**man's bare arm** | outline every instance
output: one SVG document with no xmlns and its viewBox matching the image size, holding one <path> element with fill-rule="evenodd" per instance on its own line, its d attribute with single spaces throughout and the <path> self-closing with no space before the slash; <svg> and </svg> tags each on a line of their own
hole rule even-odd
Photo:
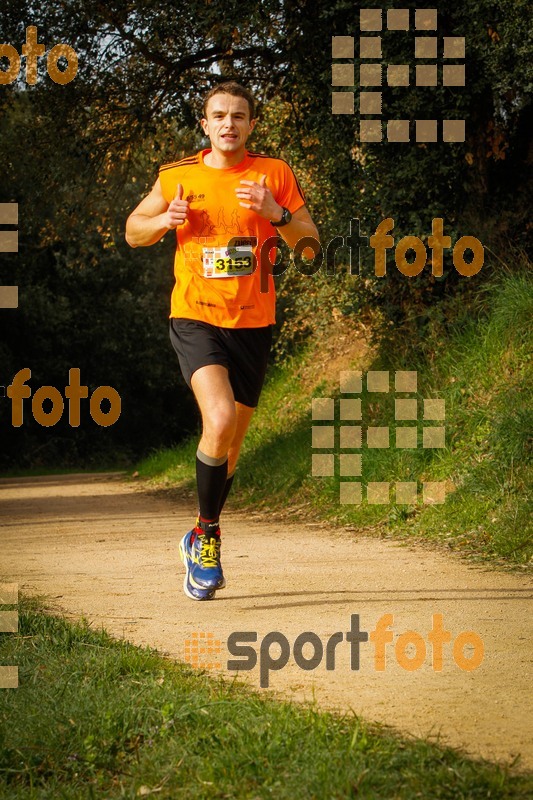
<svg viewBox="0 0 533 800">
<path fill-rule="evenodd" d="M 304 238 L 314 238 L 319 244 L 319 234 L 306 206 L 303 206 L 295 212 L 292 216 L 291 222 L 277 230 L 280 235 L 292 250 L 300 240 Z M 310 248 L 305 248 L 303 254 L 311 258 L 315 255 Z"/>
<path fill-rule="evenodd" d="M 157 242 L 169 231 L 184 223 L 187 218 L 189 203 L 182 199 L 183 193 L 182 185 L 178 184 L 175 197 L 170 204 L 165 200 L 159 178 L 150 192 L 139 204 L 127 219 L 125 239 L 131 247 L 149 246 Z"/>
</svg>

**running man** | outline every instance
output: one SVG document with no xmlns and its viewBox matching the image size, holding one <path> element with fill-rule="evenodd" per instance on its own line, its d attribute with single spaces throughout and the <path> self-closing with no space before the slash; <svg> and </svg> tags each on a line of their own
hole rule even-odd
<svg viewBox="0 0 533 800">
<path fill-rule="evenodd" d="M 209 600 L 226 585 L 220 560 L 220 537 L 219 518 L 233 481 L 240 449 L 259 398 L 265 375 L 275 320 L 275 289 L 271 269 L 264 270 L 266 254 L 276 246 L 277 230 L 291 248 L 306 236 L 318 240 L 318 232 L 305 205 L 305 197 L 291 168 L 284 160 L 248 151 L 245 145 L 256 124 L 253 94 L 233 81 L 216 85 L 205 97 L 201 125 L 212 147 L 160 168 L 158 180 L 126 221 L 126 240 L 132 247 L 153 245 L 170 230 L 176 230 L 177 242 L 174 266 L 175 282 L 171 297 L 170 335 L 184 378 L 196 398 L 202 418 L 202 433 L 196 456 L 196 471 L 199 512 L 196 524 L 181 540 L 180 553 L 186 569 L 184 594 L 195 600 Z"/>
</svg>

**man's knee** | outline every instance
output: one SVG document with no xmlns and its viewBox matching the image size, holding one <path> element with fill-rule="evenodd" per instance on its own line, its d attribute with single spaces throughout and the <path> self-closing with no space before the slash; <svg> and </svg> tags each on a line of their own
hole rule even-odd
<svg viewBox="0 0 533 800">
<path fill-rule="evenodd" d="M 205 414 L 203 420 L 203 429 L 204 435 L 218 443 L 225 443 L 229 447 L 234 437 L 236 429 L 236 418 L 235 409 L 229 406 L 222 406 L 212 410 Z"/>
</svg>

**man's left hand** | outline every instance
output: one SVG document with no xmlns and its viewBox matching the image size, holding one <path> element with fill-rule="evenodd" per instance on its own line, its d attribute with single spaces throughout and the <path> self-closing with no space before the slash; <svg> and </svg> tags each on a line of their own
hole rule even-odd
<svg viewBox="0 0 533 800">
<path fill-rule="evenodd" d="M 240 181 L 241 187 L 235 189 L 236 194 L 240 201 L 239 205 L 254 211 L 264 218 L 270 220 L 277 220 L 281 219 L 283 212 L 283 208 L 275 200 L 270 190 L 266 185 L 266 175 L 262 175 L 259 183 L 254 181 L 244 180 Z"/>
</svg>

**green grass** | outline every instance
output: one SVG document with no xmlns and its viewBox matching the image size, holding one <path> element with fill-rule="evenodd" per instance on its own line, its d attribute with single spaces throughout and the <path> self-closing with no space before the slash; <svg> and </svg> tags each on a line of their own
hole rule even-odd
<svg viewBox="0 0 533 800">
<path fill-rule="evenodd" d="M 19 689 L 0 690 L 0 798 L 51 798 L 132 798 L 152 795 L 161 798 L 269 798 L 299 800 L 353 798 L 393 800 L 397 798 L 527 798 L 533 793 L 532 773 L 518 774 L 487 762 L 468 759 L 456 751 L 394 734 L 384 728 L 368 725 L 351 713 L 342 717 L 320 712 L 315 708 L 274 701 L 251 690 L 161 658 L 155 651 L 139 648 L 91 630 L 86 624 L 73 624 L 46 614 L 35 602 L 21 600 L 19 634 L 0 634 L 0 663 L 19 665 Z"/>
<path fill-rule="evenodd" d="M 300 388 L 301 371 L 321 352 L 321 337 L 316 337 L 295 357 L 272 370 L 244 446 L 230 501 L 233 506 L 285 511 L 290 506 L 298 513 L 399 538 L 412 537 L 457 550 L 474 559 L 498 561 L 525 567 L 533 558 L 532 509 L 526 488 L 532 483 L 533 377 L 533 279 L 525 272 L 500 276 L 467 302 L 460 295 L 437 310 L 416 346 L 404 344 L 417 337 L 403 336 L 403 346 L 396 339 L 383 339 L 375 360 L 364 368 L 378 370 L 417 370 L 419 410 L 424 398 L 444 398 L 446 405 L 446 421 L 429 423 L 446 426 L 446 448 L 422 449 L 422 422 L 418 423 L 418 446 L 417 450 L 367 449 L 363 443 L 363 485 L 370 481 L 417 481 L 420 497 L 423 481 L 447 481 L 446 502 L 442 505 L 401 505 L 393 502 L 389 505 L 340 505 L 338 471 L 334 478 L 311 477 L 311 406 L 309 390 Z M 138 466 L 140 475 L 162 483 L 194 487 L 194 440 L 176 449 L 156 454 Z M 378 395 L 362 392 L 363 418 L 366 424 L 394 427 L 394 393 Z M 339 397 L 339 374 L 318 379 L 311 395 Z"/>
</svg>

